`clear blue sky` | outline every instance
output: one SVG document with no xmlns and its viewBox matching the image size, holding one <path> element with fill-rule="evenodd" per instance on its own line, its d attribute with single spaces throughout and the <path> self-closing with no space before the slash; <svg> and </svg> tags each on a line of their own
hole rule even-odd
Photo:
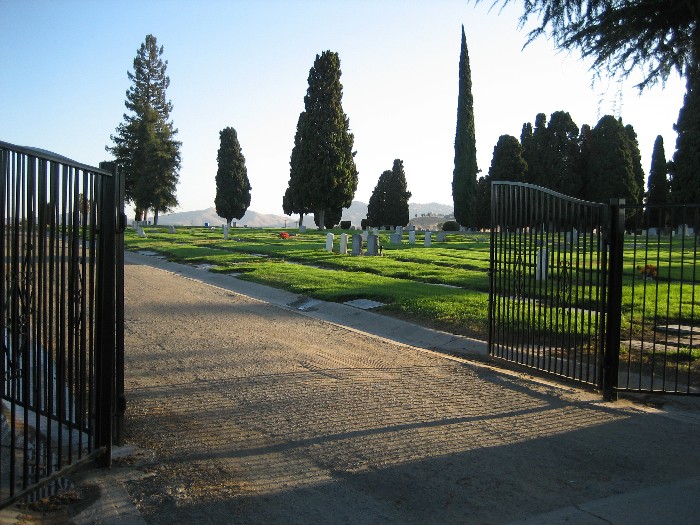
<svg viewBox="0 0 700 525">
<path fill-rule="evenodd" d="M 522 50 L 527 33 L 518 30 L 519 3 L 502 11 L 489 10 L 490 0 L 476 7 L 465 0 L 293 0 L 162 0 L 136 1 L 0 0 L 0 47 L 2 54 L 0 140 L 21 145 L 41 147 L 93 165 L 110 157 L 104 149 L 122 118 L 128 78 L 137 50 L 150 32 L 164 48 L 171 84 L 167 94 L 174 105 L 172 117 L 182 143 L 182 165 L 178 190 L 181 211 L 213 207 L 219 131 L 230 125 L 237 130 L 252 187 L 252 211 L 282 214 L 281 203 L 289 175 L 289 161 L 298 115 L 302 111 L 308 73 L 316 55 L 327 49 L 340 53 L 344 107 L 354 134 L 359 183 L 355 199 L 367 202 L 380 174 L 398 158 L 403 159 L 412 202 L 451 204 L 461 25 L 465 27 L 471 63 L 479 169 L 487 173 L 498 137 L 504 133 L 519 137 L 523 123 L 534 122 L 536 114 L 567 110 L 578 126 L 595 125 L 601 116 L 614 113 L 637 130 L 644 168 L 648 173 L 654 139 L 662 134 L 668 159 L 674 153 L 676 134 L 672 129 L 683 101 L 684 81 L 674 76 L 664 89 L 658 87 L 639 96 L 631 80 L 621 85 L 604 79 L 596 81 L 578 56 L 556 51 L 545 38 Z"/>
</svg>

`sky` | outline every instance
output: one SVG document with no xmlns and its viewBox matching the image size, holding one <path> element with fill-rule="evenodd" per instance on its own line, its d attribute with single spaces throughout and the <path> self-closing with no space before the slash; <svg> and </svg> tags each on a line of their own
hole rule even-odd
<svg viewBox="0 0 700 525">
<path fill-rule="evenodd" d="M 640 95 L 632 78 L 624 82 L 595 77 L 576 52 L 560 52 L 544 37 L 525 47 L 527 29 L 517 28 L 522 2 L 516 1 L 506 9 L 491 8 L 490 0 L 475 5 L 467 0 L 125 0 L 0 0 L 0 49 L 2 53 L 0 140 L 18 145 L 43 148 L 92 166 L 111 158 L 105 149 L 123 117 L 125 94 L 130 86 L 127 74 L 146 35 L 153 34 L 163 48 L 170 84 L 166 96 L 175 106 L 171 114 L 180 141 L 182 161 L 177 195 L 180 205 L 175 211 L 203 210 L 214 206 L 219 132 L 229 125 L 237 130 L 252 188 L 250 211 L 282 215 L 282 198 L 289 179 L 289 162 L 297 121 L 308 85 L 308 74 L 317 54 L 329 49 L 340 54 L 344 105 L 353 135 L 359 179 L 355 200 L 367 202 L 382 172 L 391 168 L 395 158 L 403 160 L 411 202 L 452 204 L 451 190 L 458 91 L 458 68 L 462 24 L 466 35 L 472 75 L 478 168 L 487 174 L 499 135 L 519 136 L 524 122 L 534 122 L 536 114 L 568 111 L 577 125 L 595 125 L 602 115 L 613 114 L 636 129 L 644 170 L 648 174 L 656 135 L 663 136 L 667 160 L 674 154 L 676 137 L 673 127 L 683 102 L 685 84 L 677 75 Z"/>
</svg>

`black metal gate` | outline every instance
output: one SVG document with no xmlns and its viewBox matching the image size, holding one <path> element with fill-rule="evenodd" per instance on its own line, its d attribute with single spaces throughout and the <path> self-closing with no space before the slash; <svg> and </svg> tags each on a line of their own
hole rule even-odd
<svg viewBox="0 0 700 525">
<path fill-rule="evenodd" d="M 688 223 L 689 214 L 697 219 L 697 209 L 685 206 L 671 212 L 668 206 L 658 209 L 626 206 L 623 200 L 612 201 L 609 205 L 578 200 L 546 189 L 522 183 L 494 182 L 492 186 L 492 208 L 489 328 L 489 351 L 492 356 L 560 376 L 603 391 L 606 398 L 612 398 L 621 391 L 700 394 L 696 361 L 700 362 L 700 329 L 695 306 L 700 297 L 696 292 L 697 237 Z M 651 224 L 670 214 L 683 226 L 682 243 L 667 226 L 654 229 Z M 681 331 L 675 350 L 669 350 L 669 337 L 661 338 L 653 327 L 665 326 L 666 334 Z M 632 230 L 625 236 L 625 226 Z"/>
<path fill-rule="evenodd" d="M 2 167 L 0 243 L 0 303 L 3 312 L 0 317 L 3 357 L 0 361 L 1 393 L 0 506 L 9 503 L 38 484 L 54 478 L 67 466 L 102 453 L 105 461 L 110 461 L 113 436 L 117 433 L 123 388 L 123 293 L 123 273 L 119 257 L 123 250 L 123 239 L 116 226 L 123 221 L 123 204 L 117 172 L 83 165 L 44 150 L 20 147 L 0 142 L 0 162 Z"/>
</svg>

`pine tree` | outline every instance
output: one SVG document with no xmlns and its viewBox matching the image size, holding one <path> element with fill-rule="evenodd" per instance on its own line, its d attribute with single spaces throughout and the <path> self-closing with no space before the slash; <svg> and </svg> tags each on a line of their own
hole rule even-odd
<svg viewBox="0 0 700 525">
<path fill-rule="evenodd" d="M 218 169 L 216 176 L 216 190 L 215 205 L 217 214 L 226 219 L 229 226 L 233 219 L 241 219 L 249 207 L 251 200 L 251 186 L 249 182 L 245 160 L 235 129 L 231 127 L 227 127 L 220 132 L 220 147 L 217 154 Z"/>
<path fill-rule="evenodd" d="M 455 154 L 452 189 L 455 219 L 460 225 L 465 226 L 473 225 L 475 220 L 475 212 L 476 186 L 478 169 L 476 155 L 476 146 L 472 86 L 470 66 L 468 51 L 464 29 L 462 25 L 461 46 L 459 68 L 459 86 L 456 133 L 455 142 Z"/>
<path fill-rule="evenodd" d="M 325 224 L 325 213 L 348 207 L 352 202 L 357 187 L 358 175 L 354 160 L 353 143 L 355 138 L 349 131 L 349 121 L 342 108 L 342 92 L 340 62 L 337 52 L 325 51 L 317 57 L 309 73 L 307 93 L 305 97 L 305 116 L 300 130 L 298 158 L 292 161 L 300 168 L 301 193 L 290 192 L 289 198 L 293 201 L 296 196 L 300 197 L 303 210 L 312 210 L 317 214 L 320 226 Z"/>
<path fill-rule="evenodd" d="M 677 123 L 674 127 L 678 135 L 676 141 L 676 151 L 673 157 L 671 187 L 671 194 L 672 202 L 676 204 L 700 203 L 700 72 L 686 74 L 687 84 L 683 107 L 680 110 Z"/>
<path fill-rule="evenodd" d="M 660 134 L 655 141 L 652 155 L 651 164 L 648 180 L 648 190 L 646 202 L 647 205 L 666 205 L 669 201 L 668 163 L 666 159 L 663 141 L 663 137 Z M 665 226 L 665 213 L 660 210 L 656 210 L 648 207 L 647 212 L 648 222 L 649 226 L 655 226 L 661 228 Z"/>
<path fill-rule="evenodd" d="M 165 212 L 177 206 L 176 189 L 179 177 L 181 143 L 173 139 L 177 133 L 170 118 L 172 103 L 165 97 L 170 81 L 166 74 L 167 62 L 162 60 L 163 46 L 158 47 L 156 38 L 149 34 L 139 49 L 133 63 L 133 72 L 126 73 L 132 85 L 127 92 L 125 105 L 129 113 L 124 114 L 124 119 L 110 138 L 114 145 L 106 147 L 114 156 L 125 176 L 126 199 L 135 205 L 138 220 L 150 209 L 154 210 L 156 224 L 159 211 Z"/>
</svg>

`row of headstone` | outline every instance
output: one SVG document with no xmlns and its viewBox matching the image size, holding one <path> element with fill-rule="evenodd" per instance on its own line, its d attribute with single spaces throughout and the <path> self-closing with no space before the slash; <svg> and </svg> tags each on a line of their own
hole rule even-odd
<svg viewBox="0 0 700 525">
<path fill-rule="evenodd" d="M 685 224 L 682 224 L 677 227 L 677 229 L 671 232 L 671 235 L 683 236 L 687 237 L 691 237 L 695 235 L 694 228 L 689 226 Z M 642 236 L 657 237 L 659 236 L 659 229 L 655 227 L 652 227 L 647 230 L 642 230 Z"/>
</svg>

